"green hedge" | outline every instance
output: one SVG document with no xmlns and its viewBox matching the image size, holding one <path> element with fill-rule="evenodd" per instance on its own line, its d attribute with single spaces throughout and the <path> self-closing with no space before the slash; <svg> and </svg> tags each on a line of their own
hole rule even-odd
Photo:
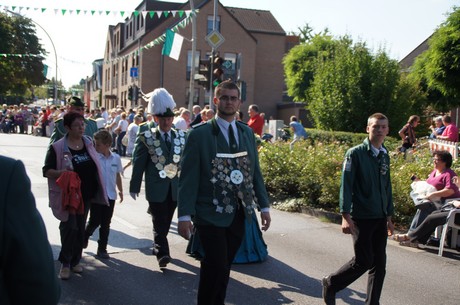
<svg viewBox="0 0 460 305">
<path fill-rule="evenodd" d="M 343 158 L 344 154 L 349 148 L 362 142 L 368 134 L 356 134 L 341 132 L 334 132 L 320 131 L 308 129 L 309 139 L 295 143 L 294 151 L 290 151 L 288 142 L 264 143 L 259 152 L 261 168 L 264 176 L 267 189 L 274 202 L 274 206 L 279 209 L 291 211 L 300 211 L 302 207 L 312 207 L 334 212 L 339 212 L 338 202 L 339 198 L 340 180 Z M 413 203 L 409 196 L 411 182 L 410 177 L 414 174 L 421 178 L 427 177 L 433 168 L 430 152 L 426 143 L 416 150 L 405 156 L 397 152 L 400 141 L 388 137 L 385 144 L 389 150 L 391 158 L 391 171 L 395 209 L 394 221 L 401 227 L 408 226 L 415 212 Z M 455 160 L 452 169 L 459 173 L 459 163 Z"/>
</svg>

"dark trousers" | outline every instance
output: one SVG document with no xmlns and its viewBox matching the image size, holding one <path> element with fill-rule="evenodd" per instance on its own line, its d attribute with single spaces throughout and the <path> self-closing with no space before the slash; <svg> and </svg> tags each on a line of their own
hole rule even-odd
<svg viewBox="0 0 460 305">
<path fill-rule="evenodd" d="M 177 206 L 177 202 L 172 200 L 171 187 L 165 201 L 163 202 L 149 202 L 149 207 L 152 217 L 153 229 L 154 241 L 156 249 L 156 254 L 158 259 L 166 255 L 170 256 L 169 244 L 167 238 L 167 237 L 171 224 L 174 213 Z"/>
<path fill-rule="evenodd" d="M 204 257 L 201 262 L 200 277 L 198 293 L 198 305 L 224 305 L 230 274 L 231 265 L 240 246 L 245 232 L 245 224 L 243 208 L 240 207 L 237 212 L 233 221 L 229 227 L 219 227 L 202 225 L 197 227 L 197 231 L 203 247 L 204 253 Z"/>
<path fill-rule="evenodd" d="M 92 204 L 90 210 L 90 215 L 89 220 L 86 226 L 85 233 L 85 238 L 88 239 L 100 225 L 99 233 L 98 250 L 107 250 L 108 239 L 110 230 L 110 225 L 114 210 L 115 200 L 109 200 L 110 206 L 103 205 L 99 204 Z"/>
<path fill-rule="evenodd" d="M 63 264 L 73 266 L 77 265 L 80 261 L 82 256 L 83 246 L 85 231 L 85 225 L 90 205 L 90 202 L 84 202 L 84 215 L 69 215 L 68 221 L 61 222 L 59 226 L 61 242 L 61 249 L 58 260 Z"/>
<path fill-rule="evenodd" d="M 125 147 L 122 143 L 122 140 L 126 133 L 126 131 L 122 132 L 120 132 L 116 139 L 117 143 L 117 151 L 120 156 L 126 156 L 126 145 Z"/>
<path fill-rule="evenodd" d="M 367 271 L 369 270 L 368 277 L 367 296 L 365 304 L 372 305 L 378 305 L 386 272 L 386 256 L 387 234 L 387 221 L 385 217 L 381 219 L 354 220 L 356 231 L 352 234 L 353 239 L 355 256 L 347 263 L 334 273 L 330 275 L 330 283 L 332 291 L 337 292 L 347 287 Z"/>
<path fill-rule="evenodd" d="M 437 210 L 432 213 L 414 230 L 409 232 L 408 235 L 412 242 L 418 242 L 424 244 L 426 243 L 432 234 L 438 226 L 443 225 L 447 222 L 447 217 L 450 211 L 445 211 Z"/>
</svg>

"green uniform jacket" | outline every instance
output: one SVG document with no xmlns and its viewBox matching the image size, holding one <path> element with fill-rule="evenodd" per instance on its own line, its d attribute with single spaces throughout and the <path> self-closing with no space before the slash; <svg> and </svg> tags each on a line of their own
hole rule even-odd
<svg viewBox="0 0 460 305">
<path fill-rule="evenodd" d="M 155 123 L 153 122 L 141 124 L 137 135 L 132 157 L 132 176 L 130 182 L 130 193 L 139 193 L 141 188 L 142 178 L 145 172 L 145 189 L 146 199 L 150 202 L 160 203 L 165 201 L 170 187 L 172 192 L 172 200 L 177 202 L 177 192 L 178 180 L 177 173 L 172 179 L 167 177 L 163 178 L 160 176 L 161 171 L 158 167 L 159 162 L 154 157 L 158 154 L 151 154 L 156 147 L 154 145 L 146 146 L 145 140 L 154 138 L 161 143 L 159 146 L 165 159 L 163 165 L 175 164 L 179 167 L 180 160 L 173 161 L 174 155 L 180 156 L 185 142 L 185 138 L 180 136 L 178 131 L 173 128 L 171 130 L 171 149 L 169 152 L 163 137 L 160 134 L 159 128 L 155 127 Z M 179 140 L 183 139 L 179 146 L 173 144 L 175 140 Z M 180 152 L 177 154 L 173 151 L 175 147 L 180 147 Z M 151 137 L 145 137 L 147 131 L 151 133 Z"/>
<path fill-rule="evenodd" d="M 22 162 L 0 156 L 0 166 L 2 173 L 0 177 L 0 304 L 4 305 L 13 304 L 40 304 L 49 305 L 58 303 L 60 295 L 60 285 L 55 271 L 52 251 L 48 241 L 45 226 L 41 217 L 36 208 L 35 200 L 31 191 L 31 185 Z"/>
<path fill-rule="evenodd" d="M 67 132 L 65 128 L 63 123 L 63 119 L 62 118 L 55 121 L 54 129 L 53 130 L 50 139 L 50 145 L 52 144 L 63 137 Z M 89 137 L 93 138 L 94 132 L 95 134 L 98 130 L 97 123 L 94 119 L 86 119 L 84 120 L 86 125 L 85 130 L 85 135 L 89 136 Z"/>
<path fill-rule="evenodd" d="M 390 175 L 390 160 L 388 154 L 384 154 L 380 162 L 371 149 L 368 137 L 363 143 L 348 150 L 345 156 L 345 160 L 343 166 L 340 194 L 340 211 L 343 213 L 350 213 L 353 218 L 360 219 L 374 219 L 383 218 L 393 215 L 394 209 L 392 194 L 392 189 Z"/>
<path fill-rule="evenodd" d="M 230 171 L 225 175 L 216 173 L 215 162 L 217 153 L 229 153 L 229 146 L 215 119 L 206 123 L 189 132 L 183 154 L 181 166 L 182 172 L 179 179 L 178 202 L 178 216 L 191 215 L 194 223 L 200 225 L 212 225 L 220 227 L 229 227 L 238 209 L 237 193 L 221 186 L 225 184 L 225 179 L 229 180 Z M 252 188 L 244 182 L 240 184 L 240 191 L 252 193 L 257 201 L 258 207 L 263 208 L 269 207 L 268 197 L 259 165 L 257 148 L 253 131 L 245 123 L 237 122 L 239 145 L 239 151 L 248 153 L 247 158 L 251 161 L 246 172 L 252 179 Z M 248 204 L 245 199 L 245 215 L 249 220 L 252 216 L 254 205 Z M 222 199 L 225 195 L 230 201 L 225 207 Z M 223 180 L 213 183 L 215 177 Z M 222 205 L 226 208 L 221 210 Z"/>
</svg>

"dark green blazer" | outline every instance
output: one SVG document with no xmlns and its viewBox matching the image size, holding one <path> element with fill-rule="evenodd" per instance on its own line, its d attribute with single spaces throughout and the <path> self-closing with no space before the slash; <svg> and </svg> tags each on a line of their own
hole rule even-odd
<svg viewBox="0 0 460 305">
<path fill-rule="evenodd" d="M 63 123 L 63 119 L 62 118 L 55 121 L 55 123 L 54 128 L 50 137 L 50 145 L 52 144 L 63 137 L 67 132 L 65 128 Z M 97 123 L 94 119 L 85 119 L 85 125 L 86 123 L 85 131 L 85 135 L 89 136 L 89 137 L 93 138 L 94 132 L 95 134 L 98 130 Z"/>
<path fill-rule="evenodd" d="M 177 193 L 178 179 L 177 175 L 171 179 L 167 177 L 162 179 L 160 176 L 160 171 L 157 167 L 157 163 L 152 161 L 152 156 L 149 152 L 149 147 L 145 145 L 145 132 L 149 130 L 152 134 L 156 132 L 156 137 L 160 142 L 160 147 L 166 160 L 165 164 L 173 163 L 173 151 L 174 145 L 171 145 L 171 151 L 169 151 L 163 138 L 160 133 L 159 128 L 155 126 L 155 123 L 153 122 L 141 124 L 137 135 L 132 157 L 132 166 L 133 166 L 129 189 L 130 193 L 139 193 L 140 191 L 143 176 L 145 172 L 145 189 L 146 199 L 150 202 L 160 203 L 165 201 L 170 187 L 172 191 L 172 200 L 177 202 Z M 171 142 L 173 142 L 176 137 L 175 133 L 180 131 L 178 131 L 173 128 L 171 130 Z M 179 154 L 180 156 L 184 145 L 180 144 L 181 150 Z"/>
<path fill-rule="evenodd" d="M 45 226 L 36 206 L 34 197 L 31 191 L 31 184 L 22 162 L 0 156 L 0 166 L 2 174 L 0 176 L 0 304 L 4 305 L 13 304 L 57 304 L 60 296 L 60 285 L 55 271 L 52 251 L 48 241 Z"/>
<path fill-rule="evenodd" d="M 216 205 L 213 201 L 216 196 L 222 198 L 222 192 L 229 189 L 222 189 L 218 183 L 212 183 L 215 171 L 213 163 L 217 153 L 230 153 L 228 144 L 215 119 L 192 130 L 188 135 L 182 158 L 181 168 L 182 172 L 179 179 L 178 196 L 178 216 L 191 215 L 194 223 L 200 225 L 212 225 L 220 227 L 228 227 L 236 214 L 238 206 L 237 194 L 231 192 L 225 195 L 230 199 L 232 208 L 227 211 L 219 211 Z M 239 152 L 247 151 L 250 162 L 248 172 L 252 180 L 253 188 L 248 190 L 245 183 L 239 184 L 243 191 L 253 192 L 257 200 L 258 207 L 263 208 L 269 207 L 268 197 L 259 165 L 258 153 L 253 130 L 244 123 L 237 122 L 239 145 Z M 250 205 L 245 210 L 246 217 L 251 217 L 254 210 Z"/>
</svg>

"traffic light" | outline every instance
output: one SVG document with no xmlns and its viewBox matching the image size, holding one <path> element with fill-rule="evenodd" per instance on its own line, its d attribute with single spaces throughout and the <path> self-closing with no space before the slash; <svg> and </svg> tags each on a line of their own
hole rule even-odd
<svg viewBox="0 0 460 305">
<path fill-rule="evenodd" d="M 54 98 L 54 87 L 52 86 L 48 86 L 47 91 L 48 97 Z"/>
<path fill-rule="evenodd" d="M 133 102 L 135 102 L 135 104 L 138 100 L 138 96 L 139 92 L 137 91 L 139 91 L 137 86 L 135 85 L 131 88 L 133 88 L 133 95 L 132 93 L 133 98 Z"/>
<path fill-rule="evenodd" d="M 199 65 L 199 74 L 195 74 L 195 80 L 197 80 L 198 84 L 204 87 L 205 90 L 209 90 L 211 77 L 210 76 L 210 63 L 211 63 L 210 59 L 205 59 L 207 60 L 200 60 Z"/>
<path fill-rule="evenodd" d="M 130 100 L 133 100 L 133 87 L 131 86 L 129 86 L 128 91 L 128 97 L 126 97 Z"/>
<path fill-rule="evenodd" d="M 214 57 L 213 64 L 213 73 L 212 82 L 213 88 L 219 85 L 223 80 L 224 70 L 223 72 L 222 65 L 224 61 L 223 58 L 222 58 L 217 55 L 218 56 Z"/>
</svg>

